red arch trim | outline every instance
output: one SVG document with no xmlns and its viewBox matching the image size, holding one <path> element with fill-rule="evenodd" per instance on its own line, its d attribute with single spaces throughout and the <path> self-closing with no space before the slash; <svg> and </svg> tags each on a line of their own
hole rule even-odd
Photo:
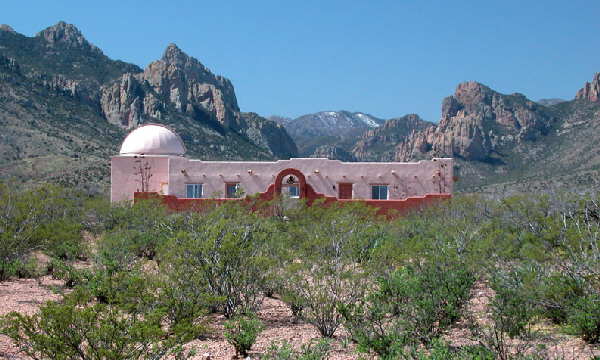
<svg viewBox="0 0 600 360">
<path fill-rule="evenodd" d="M 285 176 L 292 175 L 296 176 L 298 178 L 300 194 L 300 198 L 304 198 L 307 194 L 306 184 L 306 179 L 303 173 L 297 169 L 293 168 L 288 168 L 281 171 L 277 176 L 274 183 L 275 187 L 275 194 L 280 196 L 282 189 L 282 182 Z"/>
</svg>

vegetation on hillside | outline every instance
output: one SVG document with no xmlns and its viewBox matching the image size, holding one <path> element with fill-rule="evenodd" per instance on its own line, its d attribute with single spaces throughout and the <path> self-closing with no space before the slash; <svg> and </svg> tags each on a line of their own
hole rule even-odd
<svg viewBox="0 0 600 360">
<path fill-rule="evenodd" d="M 516 359 L 544 357 L 544 350 L 534 347 L 547 328 L 577 336 L 589 343 L 600 342 L 600 252 L 597 235 L 600 230 L 600 206 L 596 198 L 516 196 L 497 201 L 474 197 L 459 197 L 426 210 L 391 221 L 377 218 L 371 209 L 361 206 L 278 206 L 277 216 L 260 216 L 237 202 L 215 207 L 203 213 L 170 213 L 155 201 L 116 205 L 66 189 L 46 186 L 17 192 L 3 184 L 0 189 L 0 282 L 16 276 L 33 277 L 47 271 L 70 287 L 60 302 L 48 302 L 34 315 L 12 313 L 1 319 L 0 333 L 8 336 L 27 354 L 38 359 L 157 359 L 169 354 L 183 359 L 194 352 L 184 344 L 211 331 L 208 321 L 210 314 L 226 315 L 225 336 L 241 355 L 252 354 L 252 346 L 263 326 L 255 314 L 264 296 L 277 296 L 289 305 L 297 319 L 313 325 L 326 340 L 294 349 L 287 343 L 274 343 L 262 357 L 269 359 L 319 359 L 327 357 L 328 338 L 339 336 L 342 327 L 361 352 L 389 359 Z M 489 319 L 483 322 L 471 319 L 466 307 L 477 283 L 490 287 L 495 295 L 489 306 Z M 472 345 L 451 345 L 445 336 L 459 322 L 468 324 Z M 34 262 L 39 251 L 54 258 L 43 268 Z M 74 267 L 72 260 L 86 258 L 92 263 L 88 268 Z"/>
</svg>

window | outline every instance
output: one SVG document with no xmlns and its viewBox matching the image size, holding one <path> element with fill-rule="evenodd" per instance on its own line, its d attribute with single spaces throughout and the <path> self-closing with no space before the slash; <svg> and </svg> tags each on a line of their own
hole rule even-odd
<svg viewBox="0 0 600 360">
<path fill-rule="evenodd" d="M 353 184 L 351 183 L 339 183 L 338 186 L 338 198 L 341 199 L 352 199 L 353 193 Z"/>
<path fill-rule="evenodd" d="M 289 196 L 291 198 L 299 198 L 300 196 L 299 186 L 297 185 L 287 185 L 282 187 L 285 194 Z"/>
<path fill-rule="evenodd" d="M 386 185 L 372 185 L 372 199 L 379 200 L 387 200 L 388 198 L 388 186 Z"/>
<path fill-rule="evenodd" d="M 200 198 L 202 197 L 203 189 L 203 185 L 201 184 L 186 184 L 186 197 L 189 198 Z"/>
<path fill-rule="evenodd" d="M 240 196 L 240 188 L 239 183 L 227 183 L 226 186 L 226 198 L 239 198 Z"/>
</svg>

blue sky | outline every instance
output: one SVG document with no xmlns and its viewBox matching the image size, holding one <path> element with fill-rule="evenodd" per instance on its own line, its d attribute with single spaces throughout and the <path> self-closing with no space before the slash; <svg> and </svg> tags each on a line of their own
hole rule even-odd
<svg viewBox="0 0 600 360">
<path fill-rule="evenodd" d="M 442 98 L 453 93 L 458 82 L 476 80 L 504 93 L 520 92 L 533 99 L 556 97 L 570 99 L 581 86 L 600 70 L 600 0 L 530 0 L 476 1 L 410 0 L 336 1 L 332 0 L 272 1 L 163 1 L 46 1 L 3 1 L 0 22 L 9 24 L 17 31 L 30 36 L 60 20 L 75 24 L 89 40 L 111 57 L 144 66 L 161 56 L 168 43 L 173 42 L 217 73 L 226 76 L 233 82 L 241 109 L 265 115 L 277 114 L 292 117 L 323 110 L 363 111 L 386 119 L 416 112 L 427 120 L 438 122 Z"/>
</svg>

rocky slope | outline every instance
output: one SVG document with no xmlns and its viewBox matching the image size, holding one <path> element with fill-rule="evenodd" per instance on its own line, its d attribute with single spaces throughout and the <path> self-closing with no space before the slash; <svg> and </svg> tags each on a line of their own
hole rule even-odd
<svg viewBox="0 0 600 360">
<path fill-rule="evenodd" d="M 415 132 L 397 146 L 395 156 L 398 161 L 416 160 L 436 156 L 450 156 L 456 158 L 456 170 L 460 179 L 457 188 L 464 191 L 479 191 L 508 192 L 518 189 L 529 191 L 536 189 L 559 189 L 570 188 L 584 191 L 594 188 L 600 188 L 590 175 L 598 172 L 600 168 L 600 157 L 596 150 L 600 135 L 600 103 L 597 96 L 599 81 L 597 74 L 591 83 L 587 83 L 577 94 L 575 99 L 546 106 L 534 102 L 519 94 L 503 95 L 477 82 L 468 82 L 458 85 L 455 93 L 443 101 L 441 120 L 438 125 Z"/>
<path fill-rule="evenodd" d="M 394 161 L 396 156 L 395 151 L 396 145 L 401 142 L 414 133 L 434 126 L 434 124 L 423 120 L 416 114 L 411 114 L 398 118 L 394 118 L 386 121 L 382 126 L 368 130 L 362 134 L 352 149 L 352 153 L 355 159 L 359 161 Z"/>
<path fill-rule="evenodd" d="M 0 160 L 1 178 L 16 177 L 19 182 L 54 180 L 68 183 L 87 182 L 106 186 L 109 174 L 107 165 L 109 156 L 118 152 L 118 146 L 129 129 L 145 122 L 164 123 L 174 128 L 182 137 L 191 156 L 207 159 L 263 159 L 286 158 L 297 155 L 295 144 L 281 125 L 252 113 L 240 112 L 233 87 L 228 79 L 213 74 L 197 60 L 187 55 L 174 45 L 169 45 L 161 59 L 152 63 L 144 70 L 134 65 L 108 58 L 99 48 L 88 42 L 75 26 L 61 22 L 31 37 L 21 35 L 5 24 L 0 28 L 0 125 L 3 129 Z M 99 170 L 85 175 L 87 166 Z M 72 159 L 79 159 L 80 167 L 74 165 Z M 81 175 L 72 174 L 80 169 Z"/>
<path fill-rule="evenodd" d="M 297 150 L 294 143 L 282 126 L 271 120 L 267 120 L 253 113 L 240 113 L 232 83 L 228 79 L 213 74 L 197 60 L 187 55 L 174 44 L 170 44 L 159 61 L 152 62 L 142 73 L 125 73 L 117 80 L 102 86 L 100 104 L 103 113 L 108 121 L 125 128 L 131 128 L 145 122 L 168 123 L 194 144 L 202 141 L 203 134 L 188 127 L 192 123 L 200 124 L 222 134 L 232 131 L 248 139 L 255 145 L 267 151 L 268 155 L 278 158 L 288 158 L 296 155 Z M 174 115 L 185 120 L 172 121 Z"/>
<path fill-rule="evenodd" d="M 583 88 L 578 91 L 576 95 L 576 99 L 581 100 L 586 100 L 592 102 L 596 102 L 600 101 L 600 73 L 596 73 L 593 78 L 592 82 L 586 82 Z"/>
<path fill-rule="evenodd" d="M 441 119 L 438 125 L 416 133 L 412 135 L 398 147 L 396 158 L 401 161 L 417 158 L 422 158 L 434 156 L 455 156 L 468 160 L 473 160 L 494 162 L 501 148 L 509 144 L 526 139 L 532 140 L 549 132 L 554 120 L 544 107 L 526 98 L 520 94 L 505 95 L 498 93 L 483 85 L 475 82 L 467 82 L 458 85 L 455 94 L 443 100 Z"/>
</svg>

